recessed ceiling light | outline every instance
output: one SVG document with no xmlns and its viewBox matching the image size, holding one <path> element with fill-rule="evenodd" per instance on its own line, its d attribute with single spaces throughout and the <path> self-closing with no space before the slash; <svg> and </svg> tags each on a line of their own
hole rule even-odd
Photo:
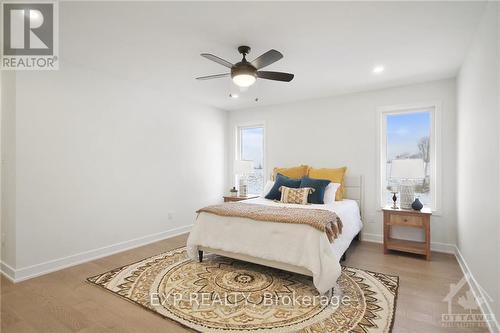
<svg viewBox="0 0 500 333">
<path fill-rule="evenodd" d="M 380 65 L 378 65 L 374 67 L 372 71 L 374 74 L 378 74 L 384 72 L 385 69 L 384 66 Z"/>
<path fill-rule="evenodd" d="M 230 92 L 229 97 L 235 99 L 239 97 L 237 94 L 231 94 Z"/>
</svg>

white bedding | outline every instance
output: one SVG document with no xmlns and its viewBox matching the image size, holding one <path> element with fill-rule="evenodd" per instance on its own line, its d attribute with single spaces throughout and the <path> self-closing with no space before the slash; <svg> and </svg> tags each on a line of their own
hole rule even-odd
<svg viewBox="0 0 500 333">
<path fill-rule="evenodd" d="M 223 217 L 205 213 L 200 213 L 187 241 L 188 254 L 192 259 L 196 259 L 198 246 L 202 246 L 245 255 L 289 264 L 305 268 L 312 272 L 313 282 L 320 293 L 324 293 L 333 287 L 341 273 L 339 259 L 349 246 L 352 240 L 362 228 L 358 204 L 353 200 L 345 200 L 323 205 L 300 205 L 279 203 L 260 197 L 240 202 L 274 206 L 297 207 L 307 209 L 324 209 L 336 212 L 344 226 L 342 233 L 331 245 L 328 240 L 326 234 L 308 225 L 255 221 L 247 218 L 233 217 Z"/>
</svg>

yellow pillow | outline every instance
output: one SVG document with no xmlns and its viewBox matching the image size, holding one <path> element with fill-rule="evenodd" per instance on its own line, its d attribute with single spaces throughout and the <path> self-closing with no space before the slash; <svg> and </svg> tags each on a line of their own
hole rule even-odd
<svg viewBox="0 0 500 333">
<path fill-rule="evenodd" d="M 272 178 L 273 182 L 275 179 L 277 174 L 279 173 L 290 178 L 299 179 L 307 175 L 308 174 L 309 166 L 305 165 L 301 165 L 301 166 L 286 168 L 275 168 L 273 169 Z"/>
<path fill-rule="evenodd" d="M 344 177 L 348 167 L 342 167 L 340 168 L 331 169 L 329 168 L 322 168 L 318 169 L 310 168 L 308 175 L 310 178 L 319 179 L 325 179 L 329 180 L 334 183 L 339 183 L 341 184 L 338 190 L 337 189 L 335 200 L 338 201 L 343 200 L 344 188 Z"/>
</svg>

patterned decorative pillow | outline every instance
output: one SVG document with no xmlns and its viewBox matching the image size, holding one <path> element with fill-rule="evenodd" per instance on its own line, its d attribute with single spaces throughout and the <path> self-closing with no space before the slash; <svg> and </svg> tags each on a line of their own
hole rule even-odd
<svg viewBox="0 0 500 333">
<path fill-rule="evenodd" d="M 299 204 L 303 205 L 308 204 L 308 195 L 313 192 L 314 192 L 314 188 L 307 187 L 299 188 L 290 188 L 282 185 L 279 189 L 281 193 L 281 197 L 280 202 L 285 203 Z"/>
</svg>

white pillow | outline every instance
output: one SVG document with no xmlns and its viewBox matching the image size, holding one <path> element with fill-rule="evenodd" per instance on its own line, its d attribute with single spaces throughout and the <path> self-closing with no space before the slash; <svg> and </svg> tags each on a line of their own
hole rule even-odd
<svg viewBox="0 0 500 333">
<path fill-rule="evenodd" d="M 328 184 L 325 190 L 324 199 L 324 204 L 330 204 L 335 202 L 336 193 L 339 188 L 342 185 L 338 183 L 331 183 L 329 184 Z"/>
<path fill-rule="evenodd" d="M 261 195 L 261 197 L 265 197 L 270 191 L 274 185 L 275 182 L 270 180 L 268 180 L 264 187 L 263 192 Z"/>
</svg>

